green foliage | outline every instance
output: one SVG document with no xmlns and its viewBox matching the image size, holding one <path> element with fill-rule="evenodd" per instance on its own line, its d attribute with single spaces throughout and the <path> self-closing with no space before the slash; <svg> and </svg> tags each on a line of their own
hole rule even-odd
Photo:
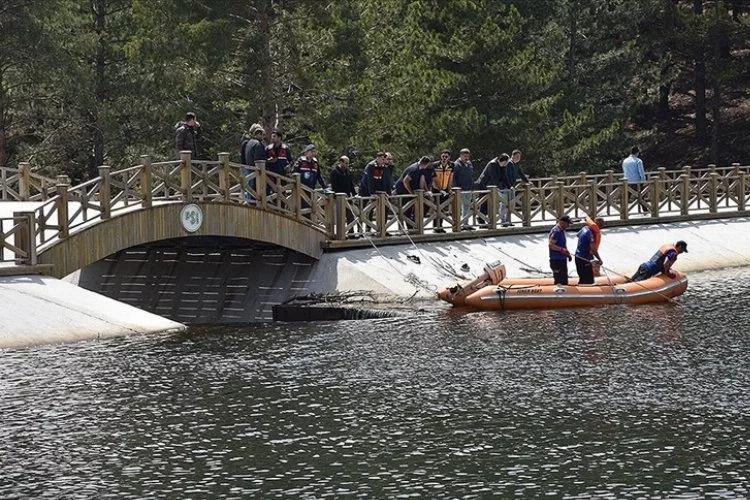
<svg viewBox="0 0 750 500">
<path fill-rule="evenodd" d="M 317 0 L 156 0 L 49 0 L 43 4 L 26 0 L 7 0 L 0 8 L 0 165 L 29 160 L 80 179 L 94 174 L 99 163 L 122 166 L 136 162 L 142 153 L 172 159 L 174 126 L 189 109 L 197 113 L 202 126 L 204 156 L 213 158 L 222 150 L 236 154 L 241 136 L 253 122 L 284 129 L 294 151 L 313 141 L 325 166 L 346 152 L 360 168 L 379 150 L 390 150 L 401 168 L 425 154 L 435 155 L 444 148 L 470 147 L 478 164 L 518 147 L 524 151 L 528 169 L 539 175 L 561 172 L 599 171 L 616 166 L 631 144 L 654 147 L 677 118 L 693 112 L 696 57 L 705 57 L 709 105 L 716 107 L 714 153 L 721 148 L 720 122 L 737 100 L 746 99 L 748 22 L 742 15 L 733 17 L 726 2 L 707 3 L 702 13 L 695 12 L 694 3 L 656 0 L 411 0 L 338 0 L 330 3 Z"/>
</svg>

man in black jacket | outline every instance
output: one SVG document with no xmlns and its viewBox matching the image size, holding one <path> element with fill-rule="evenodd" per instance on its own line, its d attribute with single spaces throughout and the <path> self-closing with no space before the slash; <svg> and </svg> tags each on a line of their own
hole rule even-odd
<svg viewBox="0 0 750 500">
<path fill-rule="evenodd" d="M 346 156 L 341 156 L 334 167 L 331 171 L 330 178 L 331 190 L 335 193 L 344 193 L 348 197 L 352 197 L 356 196 L 353 178 L 350 168 L 350 159 Z M 344 208 L 347 226 L 348 228 L 354 219 L 354 215 L 348 206 Z M 354 230 L 354 225 L 346 231 L 349 238 L 355 237 Z M 357 224 L 358 231 L 361 231 L 360 224 Z M 336 216 L 341 218 L 341 214 L 337 212 Z"/>
<path fill-rule="evenodd" d="M 191 151 L 193 160 L 198 158 L 198 140 L 200 128 L 200 124 L 197 120 L 194 112 L 187 112 L 184 121 L 180 122 L 175 125 L 175 142 L 178 159 L 180 151 Z"/>
</svg>

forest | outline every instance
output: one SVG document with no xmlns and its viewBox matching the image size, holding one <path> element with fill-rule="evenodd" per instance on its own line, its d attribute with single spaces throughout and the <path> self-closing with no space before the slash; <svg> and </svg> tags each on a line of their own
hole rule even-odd
<svg viewBox="0 0 750 500">
<path fill-rule="evenodd" d="M 176 158 L 173 129 L 189 110 L 195 112 L 201 125 L 201 155 L 208 160 L 227 150 L 238 161 L 239 142 L 252 123 L 259 122 L 269 131 L 281 127 L 295 155 L 308 143 L 315 143 L 321 164 L 329 168 L 340 154 L 348 154 L 358 170 L 380 150 L 391 151 L 400 169 L 424 154 L 435 156 L 444 148 L 471 148 L 476 170 L 498 154 L 518 148 L 524 152 L 524 169 L 535 176 L 617 169 L 632 145 L 639 145 L 647 169 L 750 162 L 750 1 L 686 0 L 3 0 L 0 4 L 0 166 L 14 167 L 23 161 L 48 174 L 66 173 L 75 181 L 95 176 L 97 165 L 126 166 L 138 164 L 140 155 L 149 154 L 156 160 Z"/>
</svg>

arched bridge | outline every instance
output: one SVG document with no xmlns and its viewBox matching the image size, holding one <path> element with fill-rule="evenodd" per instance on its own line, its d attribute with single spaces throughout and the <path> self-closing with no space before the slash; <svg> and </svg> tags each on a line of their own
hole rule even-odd
<svg viewBox="0 0 750 500">
<path fill-rule="evenodd" d="M 51 264 L 53 275 L 61 277 L 119 251 L 160 240 L 193 236 L 227 236 L 278 245 L 318 259 L 325 249 L 399 242 L 469 238 L 515 232 L 544 232 L 562 213 L 577 217 L 595 214 L 605 217 L 610 225 L 647 223 L 746 215 L 750 168 L 734 164 L 730 167 L 686 168 L 651 172 L 646 183 L 632 185 L 613 173 L 535 179 L 506 192 L 493 186 L 473 192 L 470 208 L 462 207 L 458 189 L 436 196 L 418 191 L 414 195 L 353 197 L 310 189 L 303 185 L 298 174 L 283 176 L 268 172 L 263 161 L 251 167 L 230 162 L 228 153 L 220 153 L 217 161 L 193 160 L 188 152 L 182 152 L 180 160 L 156 162 L 143 155 L 140 164 L 115 171 L 107 166 L 99 167 L 99 177 L 73 187 L 64 175 L 52 180 L 35 174 L 28 164 L 20 164 L 19 169 L 0 168 L 0 196 L 6 201 L 27 201 L 36 203 L 0 213 L 0 260 L 24 264 Z M 202 225 L 189 233 L 181 221 L 181 210 L 192 202 L 202 209 Z M 506 206 L 516 227 L 500 228 L 497 206 Z"/>
</svg>

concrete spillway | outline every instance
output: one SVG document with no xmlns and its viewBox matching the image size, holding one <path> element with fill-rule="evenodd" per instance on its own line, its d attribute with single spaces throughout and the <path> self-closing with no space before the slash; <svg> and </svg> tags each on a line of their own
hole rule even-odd
<svg viewBox="0 0 750 500">
<path fill-rule="evenodd" d="M 19 347 L 36 344 L 67 342 L 88 339 L 102 339 L 120 335 L 184 330 L 185 326 L 73 285 L 50 277 L 34 275 L 0 277 L 0 296 L 2 311 L 0 315 L 0 348 Z"/>
<path fill-rule="evenodd" d="M 489 262 L 500 261 L 506 265 L 509 276 L 522 277 L 549 274 L 547 232 L 531 234 L 511 234 L 479 239 L 362 248 L 326 253 L 318 261 L 284 249 L 238 242 L 227 244 L 226 240 L 183 240 L 124 251 L 68 277 L 82 286 L 137 307 L 186 323 L 243 323 L 272 320 L 272 306 L 296 296 L 363 290 L 394 297 L 434 298 L 436 291 L 457 281 L 456 274 L 472 279 Z M 679 256 L 676 268 L 685 272 L 750 264 L 750 218 L 605 228 L 600 251 L 608 272 L 630 275 L 664 243 L 681 239 L 688 242 L 688 253 Z M 568 248 L 575 250 L 576 230 L 568 231 Z"/>
</svg>

